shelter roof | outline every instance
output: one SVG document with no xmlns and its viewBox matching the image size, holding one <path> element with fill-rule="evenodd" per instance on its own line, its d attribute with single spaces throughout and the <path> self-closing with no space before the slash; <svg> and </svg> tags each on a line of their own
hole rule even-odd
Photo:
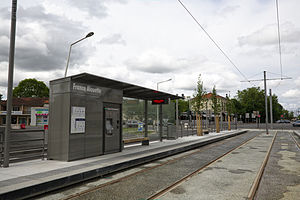
<svg viewBox="0 0 300 200">
<path fill-rule="evenodd" d="M 123 91 L 123 95 L 124 97 L 140 99 L 147 100 L 162 99 L 166 99 L 170 98 L 171 100 L 178 99 L 182 99 L 183 97 L 164 92 L 159 91 L 128 83 L 115 80 L 102 77 L 86 73 L 70 76 L 71 80 L 79 81 L 80 82 L 98 86 L 121 90 Z"/>
</svg>

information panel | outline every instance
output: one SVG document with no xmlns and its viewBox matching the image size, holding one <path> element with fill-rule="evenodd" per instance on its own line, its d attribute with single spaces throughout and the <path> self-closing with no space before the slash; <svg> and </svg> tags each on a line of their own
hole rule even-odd
<svg viewBox="0 0 300 200">
<path fill-rule="evenodd" d="M 71 134 L 76 133 L 84 133 L 85 131 L 85 107 L 72 107 L 71 112 Z"/>
</svg>

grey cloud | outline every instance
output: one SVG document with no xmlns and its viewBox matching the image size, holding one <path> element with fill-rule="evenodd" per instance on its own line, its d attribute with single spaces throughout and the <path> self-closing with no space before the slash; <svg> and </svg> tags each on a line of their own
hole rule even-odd
<svg viewBox="0 0 300 200">
<path fill-rule="evenodd" d="M 176 89 L 184 90 L 189 91 L 195 91 L 196 88 L 195 85 L 189 84 L 191 85 L 185 85 L 177 86 Z"/>
<path fill-rule="evenodd" d="M 268 25 L 259 30 L 256 31 L 246 36 L 242 36 L 238 38 L 238 41 L 240 46 L 249 45 L 255 46 L 272 45 L 276 45 L 278 44 L 277 25 L 275 24 L 271 24 L 273 25 Z M 300 30 L 294 27 L 295 26 L 291 23 L 287 22 L 281 25 L 281 39 L 282 43 L 300 43 Z"/>
<path fill-rule="evenodd" d="M 7 87 L 7 80 L 0 80 L 0 87 Z"/>
<path fill-rule="evenodd" d="M 125 65 L 131 70 L 135 70 L 148 73 L 163 74 L 165 73 L 176 72 L 180 73 L 180 71 L 186 71 L 186 70 L 199 65 L 204 62 L 208 59 L 205 57 L 200 55 L 196 58 L 191 59 L 181 58 L 176 58 L 172 56 L 166 55 L 165 53 L 153 50 L 153 51 L 146 52 L 142 53 L 139 57 L 133 58 L 130 59 L 125 62 Z"/>
<path fill-rule="evenodd" d="M 128 60 L 126 63 L 130 70 L 135 70 L 143 72 L 152 73 L 168 73 L 174 71 L 175 69 L 174 67 L 167 65 L 163 63 L 159 63 L 155 62 L 151 63 L 142 62 L 135 60 Z"/>
<path fill-rule="evenodd" d="M 103 18 L 107 16 L 108 15 L 107 10 L 107 4 L 110 3 L 125 3 L 128 1 L 126 0 L 86 0 L 69 0 L 69 2 L 72 6 L 77 7 L 82 10 L 86 11 L 91 16 L 95 16 L 101 18 Z"/>
<path fill-rule="evenodd" d="M 115 34 L 108 36 L 104 38 L 100 41 L 100 44 L 109 44 L 107 45 L 115 44 L 126 45 L 126 41 L 123 39 L 121 34 Z"/>
<path fill-rule="evenodd" d="M 240 8 L 241 7 L 237 5 L 235 6 L 228 6 L 223 8 L 217 12 L 217 14 L 222 16 L 225 17 L 228 15 L 232 14 L 234 12 Z"/>
<path fill-rule="evenodd" d="M 15 62 L 16 68 L 25 71 L 49 71 L 59 69 L 63 69 L 65 65 L 70 43 L 76 41 L 86 34 L 86 31 L 84 25 L 78 22 L 68 20 L 67 18 L 51 14 L 45 13 L 43 6 L 37 6 L 26 8 L 18 7 L 16 47 L 15 56 Z M 2 19 L 6 24 L 0 27 L 0 61 L 7 61 L 8 59 L 9 40 L 7 36 L 9 32 L 8 25 L 10 21 L 8 16 L 10 11 L 4 8 L 0 10 L 0 20 Z M 80 64 L 84 63 L 90 50 L 80 47 L 80 50 L 76 50 L 72 51 L 72 59 L 70 64 Z M 38 25 L 33 27 L 28 25 L 33 23 Z M 44 39 L 40 38 L 39 32 L 41 32 Z"/>
</svg>

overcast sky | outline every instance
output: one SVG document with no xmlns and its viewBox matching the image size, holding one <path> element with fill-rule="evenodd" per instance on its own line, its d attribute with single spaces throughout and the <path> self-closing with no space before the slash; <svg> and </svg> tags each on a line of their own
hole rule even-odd
<svg viewBox="0 0 300 200">
<path fill-rule="evenodd" d="M 204 85 L 209 93 L 215 84 L 217 91 L 220 95 L 230 94 L 232 98 L 237 91 L 248 87 L 257 86 L 263 87 L 263 82 L 246 83 L 244 78 L 238 71 L 222 54 L 176 0 L 41 0 L 37 1 L 29 0 L 18 1 L 14 86 L 27 77 L 45 81 L 48 86 L 50 80 L 63 77 L 70 44 L 83 37 L 92 30 L 95 35 L 73 46 L 68 75 L 86 72 L 155 89 L 157 82 L 172 78 L 172 81 L 160 84 L 159 89 L 170 93 L 177 94 L 193 95 L 198 75 L 201 74 Z M 249 79 L 262 79 L 264 69 L 270 79 L 280 77 L 276 12 L 275 0 L 181 0 L 184 4 L 230 58 L 242 73 Z M 268 85 L 279 98 L 279 102 L 288 110 L 294 110 L 300 107 L 300 10 L 300 0 L 279 0 L 280 27 L 282 50 L 282 69 L 284 77 L 292 77 L 292 80 L 276 81 L 269 81 Z M 0 92 L 6 96 L 10 23 L 11 1 L 3 0 L 0 3 Z"/>
</svg>

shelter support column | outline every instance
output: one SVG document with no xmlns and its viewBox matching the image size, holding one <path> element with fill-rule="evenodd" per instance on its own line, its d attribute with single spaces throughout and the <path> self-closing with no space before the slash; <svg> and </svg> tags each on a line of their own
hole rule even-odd
<svg viewBox="0 0 300 200">
<path fill-rule="evenodd" d="M 148 101 L 146 100 L 144 100 L 144 120 L 145 118 L 144 125 L 144 137 L 148 137 Z"/>
<path fill-rule="evenodd" d="M 148 138 L 147 140 L 142 141 L 142 145 L 149 145 L 149 140 L 148 135 L 148 101 L 146 100 L 144 100 L 144 137 L 147 138 Z"/>
<path fill-rule="evenodd" d="M 179 130 L 179 110 L 178 103 L 178 99 L 176 99 L 176 133 L 178 138 L 177 130 Z"/>
<path fill-rule="evenodd" d="M 162 104 L 160 104 L 159 107 L 159 130 L 160 140 L 162 143 L 163 137 L 162 139 L 163 133 L 163 125 L 162 121 L 163 123 L 162 116 Z"/>
</svg>

